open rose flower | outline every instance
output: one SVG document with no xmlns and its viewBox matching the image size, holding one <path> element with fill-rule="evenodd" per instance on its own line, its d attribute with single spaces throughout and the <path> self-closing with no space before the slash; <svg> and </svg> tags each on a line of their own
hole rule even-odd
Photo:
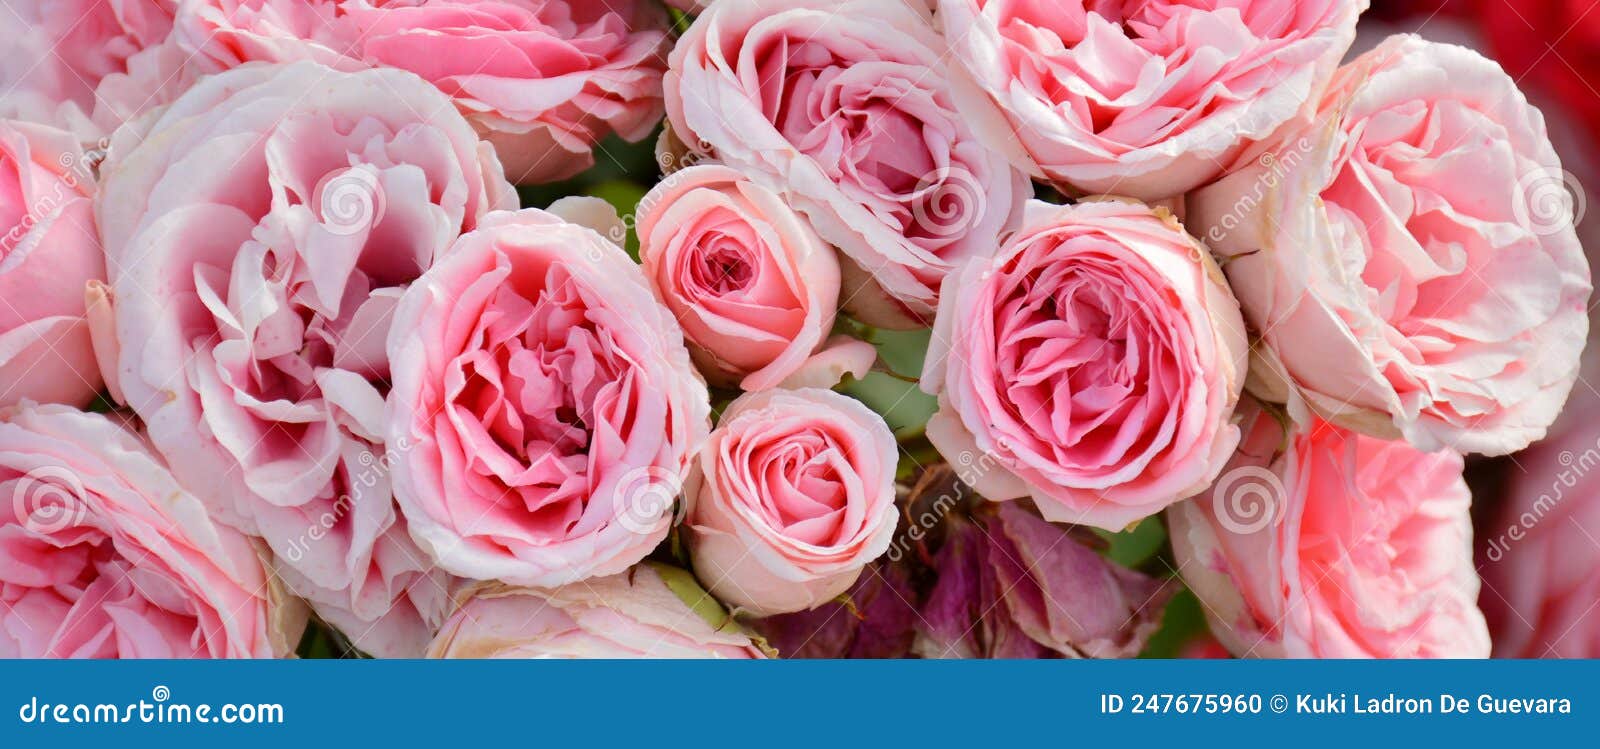
<svg viewBox="0 0 1600 749">
<path fill-rule="evenodd" d="M 182 74 L 183 56 L 175 45 L 167 44 L 179 0 L 4 0 L 5 12 L 0 12 L 0 37 L 7 40 L 8 52 L 0 61 L 0 117 L 22 119 L 68 129 L 85 142 L 105 137 L 126 120 L 175 97 L 194 77 Z"/>
<path fill-rule="evenodd" d="M 764 654 L 715 601 L 683 571 L 644 564 L 623 573 L 546 590 L 489 585 L 478 588 L 446 622 L 427 654 L 432 658 L 473 659 L 496 658 L 541 658 L 664 659 L 668 658 L 735 659 L 764 658 Z"/>
<path fill-rule="evenodd" d="M 663 116 L 662 85 L 668 39 L 668 15 L 652 0 L 273 0 L 198 0 L 179 17 L 178 36 L 203 67 L 214 70 L 258 60 L 277 61 L 311 59 L 345 69 L 366 66 L 398 68 L 411 71 L 438 87 L 496 148 L 511 179 L 525 183 L 548 182 L 566 178 L 594 164 L 592 150 L 609 133 L 635 142 L 649 135 Z"/>
<path fill-rule="evenodd" d="M 391 498 L 391 456 L 409 446 L 385 444 L 384 391 L 390 374 L 385 349 L 391 315 L 403 289 L 490 209 L 515 205 L 492 151 L 436 90 L 403 71 L 339 72 L 307 62 L 283 66 L 253 66 L 206 78 L 160 115 L 119 131 L 105 165 L 97 212 L 109 261 L 114 299 L 117 385 L 179 477 L 223 519 L 270 542 L 284 579 L 365 650 L 376 655 L 420 653 L 449 600 L 442 577 L 414 545 Z"/>
<path fill-rule="evenodd" d="M 1215 478 L 1239 439 L 1230 418 L 1243 386 L 1248 346 L 1239 309 L 1209 254 L 1166 211 L 1112 199 L 1065 206 L 1031 202 L 1024 223 L 991 258 L 975 261 L 947 281 L 923 377 L 923 389 L 940 397 L 940 411 L 928 425 L 928 435 L 949 461 L 965 466 L 988 455 L 986 470 L 974 472 L 973 487 L 990 500 L 1006 500 L 1031 495 L 1046 519 L 1118 530 L 1206 487 Z"/>
<path fill-rule="evenodd" d="M 898 457 L 894 437 L 882 418 L 859 402 L 830 390 L 767 390 L 737 399 L 723 414 L 692 471 L 686 489 L 690 550 L 696 572 L 719 599 L 761 616 L 811 609 L 840 595 L 854 583 L 865 565 L 886 551 L 896 523 L 894 477 Z"/>
<path fill-rule="evenodd" d="M 1481 527 L 1486 536 L 1480 540 L 1479 566 L 1486 590 L 1480 597 L 1493 636 L 1495 656 L 1515 658 L 1600 658 L 1600 575 L 1600 548 L 1592 540 L 1600 537 L 1600 398 L 1590 388 L 1580 387 L 1550 437 L 1516 456 L 1516 467 L 1509 470 L 1506 501 Z"/>
<path fill-rule="evenodd" d="M 0 254 L 0 407 L 24 400 L 87 405 L 101 388 L 102 378 L 92 350 L 85 305 L 86 283 L 105 280 L 105 264 L 94 222 L 92 165 L 71 134 L 46 126 L 0 120 Z"/>
<path fill-rule="evenodd" d="M 1480 583 L 1473 567 L 1469 490 L 1462 478 L 1463 458 L 1449 450 L 1426 454 L 1403 442 L 1378 440 L 1316 420 L 1285 437 L 1279 418 L 1253 406 L 1244 412 L 1244 442 L 1228 470 L 1210 491 L 1173 507 L 1166 513 L 1182 577 L 1205 604 L 1213 633 L 1236 656 L 1307 658 L 1488 657 L 1489 634 L 1476 603 Z"/>
<path fill-rule="evenodd" d="M 25 405 L 0 415 L 0 495 L 8 499 L 0 516 L 0 656 L 8 658 L 267 658 L 291 655 L 305 624 L 304 610 L 265 570 L 256 545 L 246 536 L 209 518 L 204 504 L 182 488 L 141 438 L 108 418 L 60 406 Z"/>
<path fill-rule="evenodd" d="M 393 375 L 388 431 L 391 440 L 411 445 L 393 464 L 396 489 L 414 536 L 442 567 L 462 577 L 547 587 L 620 572 L 643 558 L 666 536 L 687 463 L 709 429 L 709 395 L 692 364 L 673 316 L 655 300 L 636 263 L 599 233 L 536 209 L 492 214 L 477 231 L 464 236 L 402 298 L 388 346 Z"/>
<path fill-rule="evenodd" d="M 928 324 L 943 277 L 968 258 L 991 252 L 1000 235 L 1012 225 L 1030 191 L 1026 176 L 974 137 L 972 121 L 984 114 L 976 107 L 959 109 L 942 54 L 944 45 L 925 14 L 905 3 L 870 0 L 744 0 L 712 3 L 674 47 L 666 80 L 668 114 L 675 137 L 698 153 L 711 155 L 776 190 L 847 256 L 843 304 L 855 315 L 872 324 L 905 328 Z"/>
<path fill-rule="evenodd" d="M 1188 197 L 1188 222 L 1224 257 L 1227 276 L 1248 317 L 1278 362 L 1280 371 L 1320 415 L 1346 427 L 1384 438 L 1403 438 L 1425 450 L 1451 447 L 1464 452 L 1503 454 L 1519 449 L 1542 435 L 1559 410 L 1574 380 L 1588 325 L 1585 310 L 1591 287 L 1589 269 L 1572 225 L 1572 207 L 1560 163 L 1546 136 L 1543 120 L 1498 66 L 1463 48 L 1397 35 L 1340 71 L 1317 111 L 1317 124 L 1239 172 Z"/>
<path fill-rule="evenodd" d="M 1160 625 L 1162 615 L 1175 587 L 1117 564 L 1015 503 L 1003 503 L 983 510 L 975 520 L 952 516 L 946 526 L 944 541 L 933 562 L 937 579 L 921 609 L 915 652 L 925 658 L 1021 658 L 1066 657 L 1130 658 L 1139 654 Z"/>
<path fill-rule="evenodd" d="M 640 202 L 637 224 L 641 260 L 647 278 L 683 327 L 697 365 L 715 385 L 737 385 L 752 392 L 796 380 L 826 380 L 811 375 L 837 357 L 848 361 L 843 367 L 859 378 L 876 362 L 877 352 L 870 344 L 846 339 L 819 353 L 834 323 L 841 274 L 834 251 L 776 194 L 725 166 L 709 164 L 690 167 L 667 177 Z M 835 382 L 818 381 L 818 386 L 831 387 Z"/>
<path fill-rule="evenodd" d="M 1031 170 L 1064 188 L 1153 199 L 1177 195 L 1217 177 L 1242 150 L 1293 119 L 1325 83 L 1354 38 L 1357 17 L 1367 0 L 1292 0 L 1204 2 L 1160 0 L 1132 3 L 1014 0 L 938 0 L 938 15 L 954 56 L 986 96 L 1004 111 L 1007 122 L 981 133 L 997 143 L 1020 142 Z"/>
</svg>

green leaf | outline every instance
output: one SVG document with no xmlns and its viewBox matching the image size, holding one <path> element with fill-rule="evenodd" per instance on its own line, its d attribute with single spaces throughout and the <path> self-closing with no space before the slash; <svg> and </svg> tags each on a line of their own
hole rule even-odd
<svg viewBox="0 0 1600 749">
<path fill-rule="evenodd" d="M 1155 557 L 1162 549 L 1167 539 L 1168 535 L 1160 516 L 1152 516 L 1141 521 L 1132 528 L 1116 533 L 1095 529 L 1095 533 L 1107 541 L 1110 545 L 1105 555 L 1116 563 L 1129 568 L 1137 568 Z"/>
<path fill-rule="evenodd" d="M 1139 658 L 1169 659 L 1180 657 L 1184 648 L 1199 638 L 1208 635 L 1208 628 L 1200 601 L 1191 591 L 1185 589 L 1173 597 L 1165 610 L 1160 628 L 1152 636 Z M 1175 579 L 1172 584 L 1178 584 Z"/>
</svg>

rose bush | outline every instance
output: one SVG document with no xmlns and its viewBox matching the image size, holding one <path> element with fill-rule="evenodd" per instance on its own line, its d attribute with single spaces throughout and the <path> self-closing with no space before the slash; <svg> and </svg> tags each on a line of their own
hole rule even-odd
<svg viewBox="0 0 1600 749">
<path fill-rule="evenodd" d="M 694 153 L 710 155 L 777 191 L 812 222 L 818 233 L 845 253 L 843 305 L 867 323 L 916 328 L 930 320 L 942 278 L 965 260 L 990 251 L 999 236 L 1013 224 L 1030 192 L 1026 177 L 975 137 L 972 120 L 983 115 L 978 106 L 959 111 L 949 72 L 941 56 L 943 43 L 926 16 L 905 3 L 865 0 L 756 0 L 711 4 L 677 43 L 665 81 L 668 114 L 674 135 Z"/>
<path fill-rule="evenodd" d="M 92 199 L 95 189 L 91 163 L 71 134 L 47 126 L 0 120 L 0 232 L 0 347 L 0 407 L 26 400 L 87 405 L 102 386 L 102 377 L 93 353 L 85 306 L 86 284 L 105 279 L 105 262 L 94 222 Z"/>
<path fill-rule="evenodd" d="M 853 585 L 864 566 L 885 552 L 896 523 L 894 478 L 897 452 L 895 440 L 881 416 L 852 399 L 825 389 L 770 390 L 743 396 L 728 407 L 693 466 L 686 488 L 688 536 L 695 571 L 717 598 L 760 616 L 811 609 L 836 597 Z"/>
<path fill-rule="evenodd" d="M 1505 454 L 1538 439 L 1556 416 L 1574 381 L 1588 326 L 1589 269 L 1575 233 L 1560 163 L 1546 136 L 1542 118 L 1498 66 L 1464 48 L 1397 35 L 1341 70 L 1317 109 L 1317 124 L 1241 171 L 1188 197 L 1188 222 L 1222 257 L 1233 290 L 1285 376 L 1319 414 L 1343 426 L 1384 438 L 1402 437 L 1425 450 L 1447 447 L 1470 453 Z"/>
<path fill-rule="evenodd" d="M 621 572 L 643 558 L 666 537 L 687 464 L 709 431 L 710 396 L 692 365 L 676 321 L 654 298 L 640 271 L 622 249 L 594 231 L 536 209 L 494 214 L 460 240 L 401 298 L 388 344 L 393 380 L 387 425 L 389 440 L 412 445 L 393 464 L 396 491 L 415 538 L 441 567 L 463 577 L 548 587 Z"/>
<path fill-rule="evenodd" d="M 204 79 L 159 116 L 118 131 L 105 166 L 97 213 L 109 260 L 114 300 L 117 386 L 179 478 L 222 519 L 271 543 L 281 575 L 362 648 L 377 654 L 420 653 L 449 598 L 445 581 L 413 544 L 391 498 L 390 455 L 410 448 L 385 442 L 384 391 L 391 368 L 383 346 L 401 290 L 492 208 L 513 206 L 515 199 L 490 150 L 438 92 L 407 72 L 380 70 L 346 73 L 309 63 L 242 68 Z"/>
<path fill-rule="evenodd" d="M 272 658 L 292 653 L 305 623 L 304 610 L 264 568 L 258 547 L 247 537 L 210 519 L 203 503 L 180 486 L 153 451 L 138 436 L 104 416 L 82 413 L 65 406 L 30 406 L 8 409 L 0 421 L 0 492 L 10 500 L 0 514 L 0 622 L 0 658 Z"/>
<path fill-rule="evenodd" d="M 753 391 L 801 381 L 817 381 L 820 387 L 834 386 L 821 371 L 833 360 L 843 360 L 840 371 L 863 377 L 878 357 L 869 344 L 845 339 L 823 347 L 834 324 L 839 294 L 840 272 L 835 253 L 778 195 L 722 165 L 695 165 L 670 175 L 641 200 L 637 220 L 641 264 L 656 293 L 681 324 L 697 364 L 713 384 L 734 385 Z"/>
<path fill-rule="evenodd" d="M 1031 202 L 1024 222 L 992 258 L 974 262 L 947 280 L 922 380 L 923 390 L 939 397 L 940 410 L 928 424 L 928 435 L 948 461 L 966 467 L 986 457 L 971 483 L 988 499 L 1007 500 L 1031 495 L 1046 519 L 1118 530 L 1204 488 L 1215 478 L 1239 439 L 1230 418 L 1245 381 L 1247 342 L 1239 309 L 1206 249 L 1163 210 L 1115 199 L 1068 206 Z"/>
<path fill-rule="evenodd" d="M 1256 141 L 1269 139 L 1279 127 L 1291 121 L 1325 84 L 1354 38 L 1357 16 L 1368 4 L 1366 0 L 1272 0 L 1268 2 L 1157 0 L 1136 3 L 1074 2 L 1041 3 L 1028 0 L 938 0 L 938 16 L 954 56 L 985 96 L 1004 110 L 1007 121 L 982 133 L 994 143 L 1021 142 L 1029 170 L 1069 190 L 1159 199 L 1183 193 L 1224 173 L 1229 161 Z"/>
</svg>

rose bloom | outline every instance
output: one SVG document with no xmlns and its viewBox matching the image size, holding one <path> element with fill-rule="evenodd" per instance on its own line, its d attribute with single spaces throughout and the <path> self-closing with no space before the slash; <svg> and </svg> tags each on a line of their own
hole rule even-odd
<svg viewBox="0 0 1600 749">
<path fill-rule="evenodd" d="M 772 390 L 743 396 L 728 407 L 695 464 L 685 488 L 690 553 L 697 574 L 717 598 L 760 616 L 813 609 L 851 588 L 865 566 L 886 551 L 896 523 L 894 477 L 897 464 L 896 440 L 881 416 L 852 399 L 827 389 Z"/>
<path fill-rule="evenodd" d="M 658 296 L 682 325 L 696 363 L 714 385 L 736 385 L 750 391 L 773 387 L 793 379 L 819 379 L 814 372 L 838 357 L 850 361 L 844 367 L 860 378 L 878 357 L 871 344 L 851 340 L 820 352 L 834 323 L 839 293 L 840 271 L 834 251 L 778 195 L 723 165 L 695 165 L 666 177 L 640 202 L 637 221 L 642 266 Z"/>
<path fill-rule="evenodd" d="M 257 547 L 248 537 L 209 518 L 203 503 L 182 488 L 141 438 L 105 416 L 83 413 L 69 407 L 28 405 L 7 410 L 0 421 L 0 492 L 10 499 L 0 517 L 0 641 L 0 658 L 267 658 L 291 655 L 305 625 L 304 608 L 287 595 L 263 566 Z"/>
<path fill-rule="evenodd" d="M 204 69 L 226 69 L 254 60 L 277 61 L 311 59 L 344 69 L 367 66 L 401 68 L 415 73 L 444 91 L 487 140 L 494 144 L 510 177 L 521 183 L 551 182 L 571 176 L 593 165 L 592 148 L 609 133 L 635 142 L 649 135 L 663 116 L 662 83 L 668 39 L 668 16 L 658 4 L 647 0 L 264 0 L 197 0 L 179 16 L 177 36 Z"/>
<path fill-rule="evenodd" d="M 966 259 L 991 252 L 1000 235 L 1013 225 L 1030 190 L 1026 177 L 974 136 L 972 121 L 985 115 L 978 106 L 959 109 L 942 53 L 944 44 L 924 14 L 903 3 L 872 0 L 753 0 L 713 3 L 674 46 L 666 80 L 667 108 L 674 137 L 700 155 L 711 155 L 774 189 L 810 220 L 821 236 L 844 251 L 844 307 L 863 321 L 886 327 L 921 327 L 931 318 L 942 278 Z"/>
<path fill-rule="evenodd" d="M 1516 456 L 1516 466 L 1508 470 L 1505 502 L 1481 527 L 1479 565 L 1486 590 L 1479 599 L 1487 617 L 1497 657 L 1526 658 L 1551 657 L 1574 658 L 1600 658 L 1600 578 L 1594 574 L 1600 566 L 1600 548 L 1591 539 L 1600 538 L 1600 402 L 1600 397 L 1587 387 L 1579 387 L 1550 437 Z"/>
<path fill-rule="evenodd" d="M 1462 478 L 1463 458 L 1451 451 L 1424 453 L 1403 442 L 1378 440 L 1314 420 L 1285 437 L 1279 417 L 1253 406 L 1243 410 L 1244 442 L 1228 470 L 1209 492 L 1172 507 L 1166 514 L 1182 577 L 1205 604 L 1213 633 L 1236 656 L 1305 658 L 1488 657 L 1489 633 L 1476 603 L 1479 585 L 1472 558 L 1471 496 Z"/>
<path fill-rule="evenodd" d="M 624 659 L 714 658 L 743 659 L 764 658 L 764 654 L 715 601 L 681 571 L 644 564 L 617 575 L 575 583 L 551 590 L 509 587 L 493 584 L 479 587 L 446 622 L 427 654 L 431 658 L 472 659 L 499 658 L 579 658 Z"/>
<path fill-rule="evenodd" d="M 548 587 L 620 572 L 646 556 L 666 536 L 687 462 L 709 431 L 709 394 L 692 364 L 673 316 L 654 299 L 637 265 L 617 246 L 594 231 L 536 209 L 493 214 L 477 231 L 464 236 L 402 298 L 388 346 L 394 381 L 389 404 L 388 435 L 411 446 L 393 464 L 397 492 L 414 536 L 442 567 L 462 577 Z"/>
<path fill-rule="evenodd" d="M 1366 0 L 1291 0 L 1204 2 L 1161 0 L 1131 3 L 1012 0 L 938 0 L 938 16 L 955 58 L 986 96 L 1002 108 L 1007 121 L 983 134 L 997 143 L 1020 141 L 1030 170 L 1066 189 L 1155 199 L 1177 195 L 1217 177 L 1242 150 L 1289 122 L 1325 83 L 1353 40 L 1358 14 L 1368 6 Z"/>
<path fill-rule="evenodd" d="M 1498 67 L 1467 49 L 1397 35 L 1342 70 L 1321 103 L 1317 128 L 1292 136 L 1273 154 L 1188 198 L 1188 220 L 1223 257 L 1232 288 L 1284 373 L 1321 417 L 1374 436 L 1405 439 L 1427 451 L 1446 446 L 1465 452 L 1504 454 L 1521 448 L 1545 433 L 1574 381 L 1587 327 L 1588 267 L 1574 231 L 1560 164 L 1546 137 L 1543 120 Z M 1279 386 L 1261 392 L 1272 400 L 1285 397 Z"/>
<path fill-rule="evenodd" d="M 449 602 L 443 579 L 413 544 L 392 501 L 390 463 L 408 445 L 385 445 L 384 390 L 390 375 L 384 343 L 401 290 L 492 208 L 515 205 L 493 153 L 436 90 L 404 71 L 339 72 L 310 62 L 281 66 L 253 66 L 206 78 L 158 117 L 121 130 L 112 143 L 97 210 L 112 272 L 118 386 L 180 478 L 223 519 L 270 542 L 285 580 L 369 654 L 419 654 Z"/>
<path fill-rule="evenodd" d="M 92 165 L 72 134 L 46 126 L 0 120 L 0 254 L 0 401 L 0 407 L 27 400 L 87 405 L 101 388 L 102 378 L 93 353 L 85 312 L 86 283 L 105 278 L 105 265 L 94 222 Z"/>
<path fill-rule="evenodd" d="M 108 134 L 122 122 L 176 95 L 193 78 L 181 75 L 182 57 L 176 48 L 166 43 L 179 0 L 5 0 L 5 12 L 0 14 L 0 37 L 7 40 L 9 51 L 0 62 L 0 117 L 47 123 L 72 131 L 82 140 L 95 140 Z"/>
<path fill-rule="evenodd" d="M 1164 210 L 1116 200 L 1099 200 L 1067 207 L 1031 202 L 1023 224 L 991 259 L 973 262 L 947 281 L 923 376 L 923 390 L 939 396 L 940 410 L 928 424 L 928 436 L 950 462 L 968 466 L 981 457 L 983 470 L 974 471 L 973 487 L 992 501 L 1032 496 L 1046 519 L 1118 530 L 1208 486 L 1226 461 L 1239 437 L 1229 420 L 1244 384 L 1248 344 L 1239 310 L 1210 255 Z"/>
</svg>

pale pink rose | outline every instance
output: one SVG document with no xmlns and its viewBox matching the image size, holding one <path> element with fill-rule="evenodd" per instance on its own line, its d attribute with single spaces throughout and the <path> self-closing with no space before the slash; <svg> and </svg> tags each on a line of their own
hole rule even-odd
<svg viewBox="0 0 1600 749">
<path fill-rule="evenodd" d="M 1588 325 L 1584 310 L 1591 289 L 1589 269 L 1573 228 L 1561 164 L 1547 139 L 1543 119 L 1495 64 L 1463 48 L 1398 35 L 1339 71 L 1317 112 L 1316 123 L 1231 177 L 1188 196 L 1188 222 L 1222 257 L 1232 288 L 1281 370 L 1321 417 L 1374 436 L 1405 439 L 1425 450 L 1448 447 L 1468 453 L 1507 454 L 1540 437 L 1555 417 L 1573 384 Z"/>
<path fill-rule="evenodd" d="M 1018 0 L 938 0 L 938 16 L 954 57 L 985 97 L 1003 109 L 1007 121 L 981 133 L 997 144 L 1019 143 L 1029 170 L 1069 191 L 1122 194 L 1153 200 L 1180 194 L 1216 178 L 1240 152 L 1293 119 L 1322 88 L 1352 42 L 1358 14 L 1367 7 L 1367 0 L 1224 0 L 1209 2 L 1158 0 L 1134 3 Z"/>
<path fill-rule="evenodd" d="M 207 69 L 224 69 L 255 60 L 277 61 L 311 59 L 344 69 L 366 66 L 401 68 L 417 74 L 444 91 L 487 140 L 494 144 L 511 179 L 524 183 L 549 182 L 569 177 L 593 165 L 595 144 L 611 133 L 633 142 L 648 136 L 663 117 L 662 84 L 668 40 L 668 15 L 652 0 L 198 0 L 179 17 L 178 37 Z"/>
<path fill-rule="evenodd" d="M 0 495 L 7 499 L 0 516 L 0 658 L 271 658 L 292 654 L 305 624 L 304 607 L 285 593 L 264 567 L 257 546 L 246 536 L 209 518 L 204 503 L 182 488 L 143 440 L 111 419 L 66 407 L 26 405 L 0 413 Z"/>
<path fill-rule="evenodd" d="M 93 166 L 72 134 L 42 125 L 0 120 L 0 253 L 0 407 L 26 400 L 87 405 L 101 388 L 102 378 L 93 351 L 85 314 L 86 283 L 105 279 L 105 265 L 93 215 Z"/>
<path fill-rule="evenodd" d="M 0 16 L 0 38 L 7 39 L 8 52 L 0 61 L 0 117 L 29 120 L 68 129 L 85 141 L 103 138 L 126 120 L 171 99 L 193 80 L 179 73 L 183 63 L 176 47 L 167 43 L 179 0 L 6 0 Z"/>
<path fill-rule="evenodd" d="M 477 231 L 464 236 L 401 299 L 388 345 L 394 384 L 389 403 L 389 439 L 411 445 L 393 464 L 397 493 L 414 537 L 443 568 L 463 577 L 548 587 L 624 571 L 665 539 L 673 519 L 672 508 L 689 460 L 709 431 L 709 398 L 671 314 L 655 300 L 638 267 L 622 249 L 594 231 L 537 209 L 492 214 Z"/>
<path fill-rule="evenodd" d="M 697 365 L 714 385 L 736 385 L 752 392 L 785 384 L 792 378 L 806 378 L 838 354 L 851 361 L 843 367 L 859 378 L 876 362 L 876 350 L 865 342 L 847 340 L 825 352 L 821 351 L 835 320 L 841 272 L 834 252 L 778 195 L 725 166 L 708 164 L 689 167 L 666 177 L 639 204 L 637 223 L 642 266 L 656 293 L 681 324 Z"/>
<path fill-rule="evenodd" d="M 869 0 L 741 0 L 711 4 L 674 47 L 666 80 L 667 108 L 675 138 L 701 155 L 712 155 L 779 193 L 845 254 L 843 304 L 852 314 L 872 324 L 899 327 L 926 326 L 933 312 L 942 278 L 966 259 L 991 252 L 1002 233 L 1013 226 L 1031 189 L 1025 176 L 975 137 L 973 121 L 986 115 L 977 107 L 959 109 L 942 53 L 944 44 L 924 13 L 904 3 Z"/>
<path fill-rule="evenodd" d="M 1463 458 L 1451 451 L 1424 453 L 1400 441 L 1375 440 L 1316 419 L 1285 437 L 1282 418 L 1252 405 L 1243 411 L 1244 442 L 1228 469 L 1210 491 L 1173 507 L 1166 513 L 1181 576 L 1204 604 L 1214 635 L 1236 656 L 1305 658 L 1408 657 L 1488 657 L 1489 635 L 1476 602 L 1480 583 L 1473 566 L 1469 492 L 1462 478 Z"/>
<path fill-rule="evenodd" d="M 898 455 L 895 439 L 882 417 L 849 397 L 827 390 L 769 390 L 740 397 L 725 411 L 691 471 L 685 490 L 690 553 L 697 574 L 718 599 L 760 616 L 812 609 L 848 590 L 867 564 L 886 552 L 896 523 L 894 478 Z"/>
<path fill-rule="evenodd" d="M 1600 398 L 1589 387 L 1579 387 L 1550 437 L 1516 456 L 1515 466 L 1509 467 L 1505 505 L 1488 516 L 1479 545 L 1479 562 L 1485 590 L 1480 597 L 1494 641 L 1496 657 L 1527 658 L 1600 658 L 1600 557 L 1600 494 Z"/>
<path fill-rule="evenodd" d="M 923 376 L 923 390 L 939 396 L 940 410 L 928 425 L 928 436 L 951 463 L 966 466 L 981 462 L 970 483 L 989 500 L 1008 500 L 1031 495 L 1046 519 L 1118 530 L 1210 485 L 1236 445 L 1239 431 L 1229 420 L 1244 384 L 1248 345 L 1239 309 L 1205 247 L 1188 235 L 1168 211 L 1113 199 L 1068 206 L 1031 202 L 1025 221 L 992 258 L 973 262 L 947 281 Z"/>
<path fill-rule="evenodd" d="M 600 659 L 764 659 L 764 653 L 715 600 L 698 587 L 685 571 L 644 563 L 621 574 L 579 582 L 554 589 L 518 588 L 495 584 L 480 586 L 447 621 L 427 653 L 429 658 L 476 659 L 590 658 Z"/>
<path fill-rule="evenodd" d="M 345 73 L 306 63 L 242 68 L 204 79 L 160 115 L 119 130 L 105 164 L 97 211 L 109 262 L 114 303 L 117 385 L 179 477 L 225 521 L 269 541 L 284 579 L 361 648 L 375 655 L 420 654 L 449 601 L 446 581 L 412 542 L 392 500 L 390 465 L 409 445 L 385 444 L 384 391 L 390 373 L 385 344 L 393 310 L 404 288 L 490 210 L 515 204 L 492 151 L 438 91 L 404 71 L 379 70 Z"/>
</svg>

